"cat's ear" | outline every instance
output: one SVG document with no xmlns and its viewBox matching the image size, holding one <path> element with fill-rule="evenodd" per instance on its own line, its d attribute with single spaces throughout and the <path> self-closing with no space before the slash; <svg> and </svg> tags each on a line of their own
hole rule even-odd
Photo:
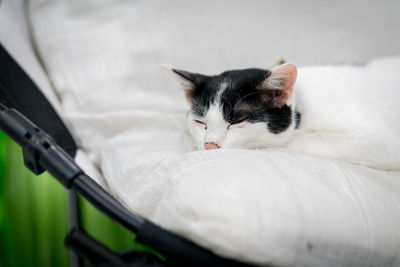
<svg viewBox="0 0 400 267">
<path fill-rule="evenodd" d="M 192 104 L 193 100 L 193 96 L 194 90 L 202 85 L 208 78 L 208 76 L 202 74 L 194 73 L 173 68 L 169 68 L 175 75 L 180 81 L 182 85 L 185 92 L 186 99 L 189 104 Z"/>
<path fill-rule="evenodd" d="M 293 90 L 297 76 L 297 69 L 295 65 L 290 63 L 288 63 L 277 66 L 267 78 L 260 84 L 259 89 L 263 90 L 262 96 L 264 101 L 272 101 L 273 105 L 277 107 L 281 107 L 287 103 L 291 100 L 293 94 Z"/>
</svg>

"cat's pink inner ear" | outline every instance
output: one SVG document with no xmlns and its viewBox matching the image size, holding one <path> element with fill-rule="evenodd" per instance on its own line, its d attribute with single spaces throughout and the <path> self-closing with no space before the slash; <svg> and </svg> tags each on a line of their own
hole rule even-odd
<svg viewBox="0 0 400 267">
<path fill-rule="evenodd" d="M 296 81 L 297 75 L 297 69 L 295 65 L 290 63 L 288 64 L 284 64 L 279 66 L 272 72 L 271 76 L 273 77 L 275 76 L 276 78 L 281 79 L 284 90 L 288 90 L 293 91 L 293 88 Z"/>
<path fill-rule="evenodd" d="M 186 89 L 184 90 L 186 99 L 189 104 L 192 104 L 193 102 L 193 90 Z"/>
<path fill-rule="evenodd" d="M 295 82 L 297 77 L 297 69 L 295 65 L 290 63 L 284 64 L 279 66 L 262 82 L 261 87 L 265 91 L 264 96 L 265 100 L 268 101 L 272 100 L 275 106 L 281 107 L 285 104 L 291 99 Z"/>
</svg>

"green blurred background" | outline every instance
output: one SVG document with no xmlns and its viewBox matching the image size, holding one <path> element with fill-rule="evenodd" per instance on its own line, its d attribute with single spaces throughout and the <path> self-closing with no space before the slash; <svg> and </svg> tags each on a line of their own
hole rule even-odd
<svg viewBox="0 0 400 267">
<path fill-rule="evenodd" d="M 68 252 L 63 243 L 67 230 L 67 191 L 53 178 L 48 173 L 36 176 L 23 166 L 22 150 L 0 130 L 0 266 L 69 266 Z M 133 248 L 146 249 L 139 244 L 134 244 L 134 235 L 96 210 L 81 198 L 80 203 L 83 228 L 90 234 L 116 251 L 121 251 Z"/>
</svg>

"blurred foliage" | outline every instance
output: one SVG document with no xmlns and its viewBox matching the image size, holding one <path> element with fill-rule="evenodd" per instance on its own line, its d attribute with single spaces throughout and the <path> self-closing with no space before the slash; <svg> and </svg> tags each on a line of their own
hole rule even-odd
<svg viewBox="0 0 400 267">
<path fill-rule="evenodd" d="M 39 176 L 36 176 L 26 169 L 23 164 L 22 153 L 19 147 L 0 131 L 0 141 L 1 153 L 0 164 L 1 168 L 0 173 L 0 200 L 1 220 L 0 224 L 1 242 L 1 264 L 5 266 L 68 266 L 68 254 L 63 245 L 63 240 L 67 229 L 66 204 L 66 192 L 58 182 L 46 173 Z"/>
<path fill-rule="evenodd" d="M 57 180 L 53 178 L 47 173 L 36 176 L 23 166 L 22 149 L 0 131 L 0 266 L 69 266 L 68 252 L 64 245 L 64 239 L 68 229 L 67 206 L 67 192 Z M 134 235 L 98 211 L 87 202 L 80 198 L 81 216 L 83 228 L 90 234 L 114 250 L 121 251 L 134 248 L 144 250 L 150 250 L 144 246 L 134 242 Z"/>
</svg>

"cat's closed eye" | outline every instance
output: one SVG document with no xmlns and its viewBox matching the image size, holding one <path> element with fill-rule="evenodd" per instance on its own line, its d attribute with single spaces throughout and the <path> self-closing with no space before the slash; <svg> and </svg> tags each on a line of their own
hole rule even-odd
<svg viewBox="0 0 400 267">
<path fill-rule="evenodd" d="M 229 126 L 236 125 L 237 125 L 247 120 L 247 117 L 241 117 L 243 118 L 234 121 L 229 124 L 227 128 L 228 129 L 231 127 Z"/>
<path fill-rule="evenodd" d="M 207 128 L 207 124 L 205 122 L 195 119 L 194 118 L 194 122 L 197 122 L 195 123 L 200 124 L 204 126 L 206 130 Z"/>
</svg>

